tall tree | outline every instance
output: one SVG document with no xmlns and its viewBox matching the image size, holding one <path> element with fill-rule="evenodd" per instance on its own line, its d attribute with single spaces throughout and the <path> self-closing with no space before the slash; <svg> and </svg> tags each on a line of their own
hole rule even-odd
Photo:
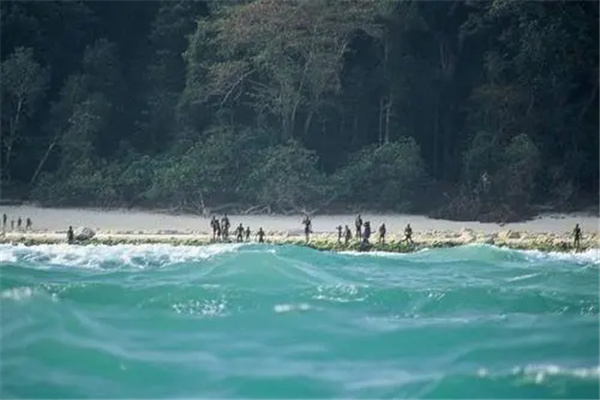
<svg viewBox="0 0 600 400">
<path fill-rule="evenodd" d="M 43 97 L 48 83 L 49 71 L 37 62 L 34 58 L 32 49 L 19 47 L 8 59 L 2 62 L 1 67 L 2 84 L 0 85 L 2 102 L 2 125 L 0 142 L 2 146 L 3 159 L 2 168 L 10 179 L 10 165 L 15 143 L 22 137 L 25 130 L 27 120 L 36 112 L 39 106 L 39 102 Z"/>
</svg>

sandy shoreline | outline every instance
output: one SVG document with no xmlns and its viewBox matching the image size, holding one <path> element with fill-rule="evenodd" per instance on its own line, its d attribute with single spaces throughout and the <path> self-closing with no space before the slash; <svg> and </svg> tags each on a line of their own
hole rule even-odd
<svg viewBox="0 0 600 400">
<path fill-rule="evenodd" d="M 93 243 L 146 243 L 203 244 L 210 242 L 209 219 L 201 216 L 185 215 L 178 216 L 139 211 L 105 211 L 78 209 L 56 209 L 19 206 L 0 206 L 0 214 L 7 213 L 9 229 L 11 219 L 20 216 L 24 222 L 27 217 L 33 219 L 33 232 L 8 232 L 0 238 L 0 243 L 65 243 L 65 233 L 68 225 L 89 227 L 97 231 Z M 428 246 L 441 247 L 473 243 L 485 243 L 520 248 L 557 249 L 569 250 L 572 242 L 572 229 L 577 222 L 583 230 L 582 248 L 600 248 L 598 229 L 599 216 L 586 213 L 542 215 L 530 221 L 501 225 L 490 223 L 439 220 L 417 215 L 385 215 L 363 214 L 363 220 L 370 221 L 374 231 L 384 221 L 388 229 L 387 242 L 399 249 L 405 224 L 410 223 L 414 230 L 414 239 L 418 247 Z M 302 243 L 304 238 L 302 234 L 301 216 L 243 216 L 229 215 L 233 227 L 241 223 L 245 226 L 249 225 L 254 233 L 261 227 L 266 231 L 268 241 L 275 243 Z M 318 215 L 313 218 L 313 230 L 312 241 L 316 247 L 327 248 L 339 247 L 335 227 L 340 224 L 353 228 L 354 215 Z M 378 241 L 375 234 L 371 242 Z"/>
<path fill-rule="evenodd" d="M 156 233 L 162 231 L 196 234 L 200 233 L 209 234 L 209 218 L 192 215 L 170 215 L 146 211 L 106 211 L 82 209 L 60 209 L 23 206 L 0 206 L 0 214 L 7 214 L 9 227 L 11 218 L 15 220 L 20 216 L 24 222 L 27 217 L 33 219 L 33 229 L 38 232 L 65 232 L 69 225 L 90 227 L 98 232 Z M 385 222 L 388 232 L 399 235 L 409 222 L 416 233 L 420 231 L 458 231 L 465 229 L 490 233 L 509 230 L 514 231 L 525 231 L 533 233 L 546 233 L 565 234 L 571 232 L 575 224 L 579 223 L 584 233 L 597 233 L 599 229 L 599 216 L 584 212 L 568 214 L 547 214 L 539 216 L 530 221 L 506 224 L 502 226 L 495 223 L 483 223 L 468 221 L 454 221 L 433 219 L 420 215 L 388 214 L 362 214 L 363 221 L 371 221 L 371 225 L 375 231 L 381 223 Z M 302 232 L 301 215 L 284 216 L 228 215 L 233 227 L 241 223 L 245 226 L 249 225 L 253 231 L 262 226 L 265 231 L 298 234 Z M 314 233 L 334 233 L 336 226 L 346 224 L 353 229 L 355 215 L 315 215 L 312 220 Z"/>
</svg>

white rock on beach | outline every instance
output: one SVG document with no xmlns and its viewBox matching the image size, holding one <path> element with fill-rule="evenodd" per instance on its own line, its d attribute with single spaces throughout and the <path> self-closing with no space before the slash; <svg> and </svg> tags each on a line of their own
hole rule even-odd
<svg viewBox="0 0 600 400">
<path fill-rule="evenodd" d="M 93 238 L 95 235 L 95 231 L 90 228 L 86 227 L 77 227 L 74 232 L 74 236 L 76 240 L 87 240 Z"/>
</svg>

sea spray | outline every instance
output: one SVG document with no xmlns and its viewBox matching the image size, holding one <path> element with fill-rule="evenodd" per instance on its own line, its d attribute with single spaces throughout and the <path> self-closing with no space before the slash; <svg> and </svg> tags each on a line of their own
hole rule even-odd
<svg viewBox="0 0 600 400">
<path fill-rule="evenodd" d="M 296 246 L 217 244 L 197 247 L 161 245 L 77 246 L 55 245 L 25 246 L 0 245 L 0 300 L 2 308 L 0 395 L 4 398 L 140 398 L 209 397 L 232 398 L 458 398 L 508 397 L 513 398 L 598 398 L 599 382 L 598 303 L 600 256 L 595 250 L 577 254 L 510 250 L 487 245 L 473 245 L 444 249 L 425 249 L 411 254 L 341 252 L 324 252 Z"/>
</svg>

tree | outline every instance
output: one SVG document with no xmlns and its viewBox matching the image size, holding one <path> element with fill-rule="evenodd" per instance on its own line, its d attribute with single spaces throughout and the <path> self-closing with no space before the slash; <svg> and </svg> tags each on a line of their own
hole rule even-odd
<svg viewBox="0 0 600 400">
<path fill-rule="evenodd" d="M 381 146 L 374 145 L 368 146 L 352 156 L 348 164 L 337 174 L 337 190 L 343 194 L 341 199 L 355 205 L 368 203 L 376 204 L 378 208 L 387 210 L 410 211 L 415 209 L 416 203 L 421 197 L 428 182 L 428 178 L 418 145 L 412 138 L 401 138 L 397 141 L 387 143 Z"/>
<path fill-rule="evenodd" d="M 267 148 L 261 152 L 254 168 L 245 182 L 245 187 L 251 190 L 256 196 L 256 200 L 269 209 L 284 212 L 292 211 L 299 212 L 310 206 L 318 205 L 323 199 L 324 187 L 324 178 L 317 170 L 317 158 L 315 153 L 305 149 L 296 141 L 290 141 L 286 143 Z"/>
<path fill-rule="evenodd" d="M 32 48 L 19 47 L 8 59 L 2 62 L 1 67 L 2 85 L 0 86 L 2 94 L 2 129 L 4 133 L 1 142 L 4 152 L 3 168 L 9 175 L 13 146 L 25 130 L 25 124 L 37 109 L 39 101 L 43 98 L 48 80 L 49 71 L 35 61 Z"/>
<path fill-rule="evenodd" d="M 374 20 L 387 3 L 374 1 L 352 2 L 311 1 L 305 2 L 294 1 L 284 2 L 269 0 L 258 0 L 250 3 L 230 7 L 219 13 L 214 21 L 201 21 L 187 51 L 188 69 L 188 82 L 198 83 L 198 77 L 205 77 L 209 82 L 200 89 L 204 94 L 204 99 L 213 99 L 220 108 L 242 98 L 246 99 L 255 113 L 274 117 L 280 124 L 281 140 L 285 142 L 295 136 L 297 117 L 302 107 L 305 111 L 304 132 L 308 130 L 314 113 L 319 110 L 324 97 L 335 93 L 339 87 L 339 75 L 344 55 L 354 32 L 361 29 L 373 34 L 378 33 L 378 27 Z M 206 57 L 207 40 L 218 55 L 216 59 Z"/>
</svg>

